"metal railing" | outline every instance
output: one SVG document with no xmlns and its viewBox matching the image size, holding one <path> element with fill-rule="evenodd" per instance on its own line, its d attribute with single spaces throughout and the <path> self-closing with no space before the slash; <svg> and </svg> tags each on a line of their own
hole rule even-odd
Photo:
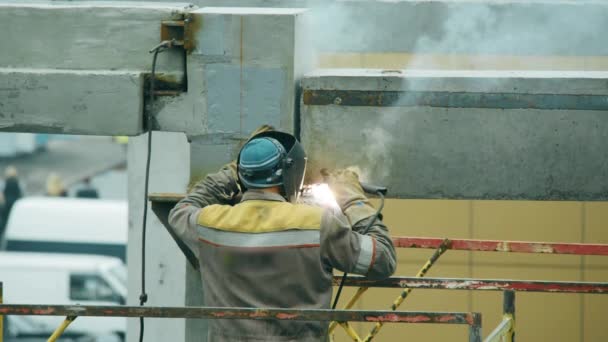
<svg viewBox="0 0 608 342">
<path fill-rule="evenodd" d="M 472 312 L 414 312 L 397 310 L 413 289 L 473 290 L 478 291 L 504 291 L 503 320 L 489 335 L 485 341 L 513 341 L 515 334 L 515 291 L 569 293 L 608 294 L 608 282 L 578 282 L 496 279 L 446 278 L 423 278 L 428 271 L 447 250 L 584 255 L 601 255 L 608 256 L 608 244 L 559 243 L 541 242 L 485 240 L 412 237 L 393 237 L 394 245 L 399 248 L 424 248 L 435 249 L 434 253 L 421 268 L 415 277 L 392 277 L 382 280 L 370 280 L 363 277 L 353 276 L 346 277 L 344 285 L 360 287 L 355 294 L 348 302 L 344 310 L 326 310 L 258 308 L 173 307 L 105 306 L 0 304 L 0 315 L 43 315 L 68 316 L 68 320 L 80 316 L 186 318 L 333 321 L 329 326 L 332 331 L 340 324 L 354 341 L 371 341 L 385 323 L 432 323 L 469 325 L 469 341 L 481 341 L 481 314 Z M 387 311 L 349 310 L 367 289 L 372 287 L 387 288 L 401 288 L 401 293 Z M 193 266 L 198 269 L 198 261 L 191 252 L 173 233 L 168 224 L 168 212 L 183 195 L 175 194 L 151 195 L 152 209 L 177 243 Z M 376 322 L 368 335 L 362 340 L 347 322 Z M 334 286 L 340 283 L 341 277 L 333 277 Z"/>
<path fill-rule="evenodd" d="M 0 304 L 0 315 L 25 315 L 66 316 L 70 322 L 80 316 L 113 317 L 183 318 L 220 319 L 284 320 L 293 321 L 353 321 L 368 322 L 428 324 L 432 323 L 465 325 L 469 326 L 469 342 L 481 342 L 481 317 L 480 313 L 464 312 L 434 312 L 358 310 L 327 310 L 263 308 L 231 308 L 209 307 L 152 307 L 130 306 L 98 306 L 64 305 L 40 305 Z M 63 331 L 68 326 L 63 324 L 56 331 Z M 60 335 L 56 332 L 48 341 L 52 341 Z"/>
<path fill-rule="evenodd" d="M 562 243 L 518 241 L 481 240 L 467 239 L 449 239 L 418 237 L 393 237 L 393 242 L 397 248 L 435 248 L 436 250 L 415 277 L 392 277 L 382 280 L 369 280 L 362 277 L 352 276 L 346 278 L 343 286 L 358 286 L 359 288 L 344 308 L 351 308 L 367 289 L 371 287 L 392 288 L 401 288 L 402 291 L 390 308 L 395 311 L 413 289 L 477 290 L 486 291 L 504 291 L 503 320 L 492 332 L 485 341 L 514 341 L 515 330 L 514 291 L 562 293 L 608 294 L 608 282 L 578 282 L 496 279 L 448 278 L 423 278 L 426 273 L 446 250 L 451 250 L 520 253 L 585 255 L 608 255 L 608 244 Z M 338 324 L 342 326 L 353 340 L 369 342 L 375 337 L 384 324 L 378 321 L 365 338 L 360 338 L 354 330 L 346 323 L 333 322 L 330 326 L 330 334 Z M 333 282 L 337 286 L 341 281 L 342 277 L 334 277 Z"/>
</svg>

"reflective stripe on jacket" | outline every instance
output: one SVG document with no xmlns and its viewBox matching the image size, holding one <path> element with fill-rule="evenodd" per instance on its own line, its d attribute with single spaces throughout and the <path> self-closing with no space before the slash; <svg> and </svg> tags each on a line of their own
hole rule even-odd
<svg viewBox="0 0 608 342">
<path fill-rule="evenodd" d="M 224 169 L 220 173 L 209 176 L 195 187 L 193 191 L 171 211 L 170 221 L 175 230 L 199 257 L 205 305 L 223 307 L 248 307 L 330 309 L 333 268 L 352 273 L 378 278 L 390 276 L 395 269 L 395 252 L 385 226 L 380 222 L 375 223 L 366 235 L 358 233 L 368 221 L 359 222 L 352 228 L 346 217 L 339 212 L 303 204 L 291 204 L 279 195 L 260 191 L 247 191 L 239 204 L 230 205 L 228 191 L 211 195 L 222 187 L 230 189 L 233 180 L 230 170 Z M 328 322 L 238 320 L 209 320 L 209 341 L 317 341 L 326 339 Z M 210 203 L 212 198 L 219 199 L 214 203 Z"/>
</svg>

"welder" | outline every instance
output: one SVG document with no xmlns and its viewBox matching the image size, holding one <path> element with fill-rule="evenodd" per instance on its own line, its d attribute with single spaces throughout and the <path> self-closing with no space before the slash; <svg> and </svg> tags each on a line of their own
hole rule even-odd
<svg viewBox="0 0 608 342">
<path fill-rule="evenodd" d="M 200 259 L 204 305 L 216 307 L 241 307 L 319 309 L 329 309 L 332 295 L 332 269 L 378 279 L 393 275 L 396 263 L 395 250 L 385 225 L 376 216 L 376 211 L 364 194 L 356 173 L 346 170 L 325 172 L 325 179 L 335 196 L 339 209 L 325 208 L 298 203 L 298 198 L 303 182 L 306 165 L 306 154 L 294 135 L 270 130 L 263 131 L 250 137 L 241 149 L 237 161 L 223 167 L 216 173 L 208 175 L 194 186 L 188 195 L 175 206 L 169 217 L 173 228 Z M 209 322 L 208 341 L 324 341 L 327 337 L 327 322 L 318 322 L 274 320 L 230 320 L 214 319 Z"/>
</svg>

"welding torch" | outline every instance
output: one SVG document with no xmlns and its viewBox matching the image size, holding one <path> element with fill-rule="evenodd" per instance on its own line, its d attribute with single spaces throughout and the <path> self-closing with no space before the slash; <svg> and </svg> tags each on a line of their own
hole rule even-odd
<svg viewBox="0 0 608 342">
<path fill-rule="evenodd" d="M 388 191 L 387 187 L 374 185 L 368 183 L 360 182 L 360 184 L 362 188 L 365 193 L 375 195 L 379 194 L 386 195 L 387 191 Z"/>
</svg>

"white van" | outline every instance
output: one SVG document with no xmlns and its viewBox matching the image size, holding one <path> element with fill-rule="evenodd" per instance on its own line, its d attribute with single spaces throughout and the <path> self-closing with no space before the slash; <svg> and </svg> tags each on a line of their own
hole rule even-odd
<svg viewBox="0 0 608 342">
<path fill-rule="evenodd" d="M 48 252 L 105 255 L 116 257 L 126 261 L 126 247 L 128 231 L 128 206 L 126 201 L 93 199 L 44 197 L 26 197 L 17 201 L 12 209 L 9 217 L 1 246 L 3 250 L 14 251 Z"/>
<path fill-rule="evenodd" d="M 125 304 L 127 292 L 126 267 L 121 260 L 113 257 L 70 254 L 48 253 L 42 253 L 0 252 L 0 280 L 3 284 L 4 303 L 11 304 L 61 304 L 102 305 Z M 126 331 L 126 318 L 120 317 L 78 317 L 65 332 L 70 335 L 78 334 L 87 335 L 113 334 L 123 339 Z M 26 316 L 42 330 L 48 332 L 48 337 L 57 328 L 64 318 L 57 316 Z"/>
</svg>

